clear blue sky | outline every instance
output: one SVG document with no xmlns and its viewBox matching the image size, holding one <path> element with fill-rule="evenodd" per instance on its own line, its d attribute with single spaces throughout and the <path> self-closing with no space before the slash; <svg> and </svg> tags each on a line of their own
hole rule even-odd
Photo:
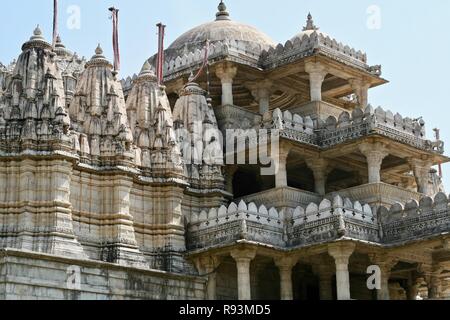
<svg viewBox="0 0 450 320">
<path fill-rule="evenodd" d="M 415 117 L 424 116 L 430 138 L 434 127 L 441 128 L 442 137 L 448 144 L 448 154 L 450 154 L 450 123 L 449 100 L 450 84 L 448 78 L 450 74 L 450 1 L 438 0 L 418 1 L 396 0 L 280 0 L 276 1 L 256 0 L 227 0 L 226 3 L 233 19 L 253 25 L 266 33 L 276 41 L 283 43 L 301 30 L 309 10 L 313 14 L 315 22 L 322 30 L 340 41 L 367 52 L 370 64 L 382 64 L 383 74 L 392 83 L 371 91 L 370 100 L 373 105 L 388 108 L 405 116 Z M 161 21 L 167 24 L 167 45 L 185 31 L 199 24 L 214 19 L 219 0 L 163 0 L 159 1 L 129 0 L 60 0 L 60 33 L 67 47 L 83 56 L 90 57 L 98 42 L 102 43 L 107 56 L 111 58 L 111 25 L 107 8 L 112 5 L 120 9 L 120 32 L 122 63 L 122 76 L 137 73 L 145 60 L 155 52 L 157 42 L 155 24 Z M 2 18 L 0 22 L 0 61 L 6 64 L 19 54 L 22 43 L 29 38 L 36 24 L 41 25 L 48 40 L 51 36 L 52 12 L 52 0 L 2 0 Z M 66 11 L 73 5 L 80 7 L 80 29 L 69 29 L 66 24 L 70 16 Z M 380 10 L 380 28 L 368 28 L 367 21 L 374 15 L 366 13 L 373 4 Z M 450 193 L 450 166 L 445 166 L 446 191 Z"/>
</svg>

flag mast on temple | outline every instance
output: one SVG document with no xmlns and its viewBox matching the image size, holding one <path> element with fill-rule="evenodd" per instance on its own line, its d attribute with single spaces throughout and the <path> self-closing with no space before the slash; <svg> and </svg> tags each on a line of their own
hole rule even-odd
<svg viewBox="0 0 450 320">
<path fill-rule="evenodd" d="M 58 36 L 58 0 L 54 0 L 53 13 L 53 28 L 52 43 L 53 47 L 55 47 L 57 38 Z"/>
<path fill-rule="evenodd" d="M 158 28 L 158 46 L 157 67 L 156 65 L 157 73 L 157 80 L 159 85 L 163 85 L 164 80 L 163 77 L 164 57 L 164 43 L 165 31 L 166 25 L 162 24 L 163 23 L 159 23 L 156 25 Z"/>
<path fill-rule="evenodd" d="M 111 16 L 113 24 L 113 38 L 112 36 L 113 42 L 114 66 L 114 71 L 117 75 L 120 69 L 120 60 L 119 39 L 119 34 L 118 30 L 119 22 L 119 9 L 114 8 L 116 7 L 112 7 L 108 9 L 111 12 L 112 16 Z"/>
</svg>

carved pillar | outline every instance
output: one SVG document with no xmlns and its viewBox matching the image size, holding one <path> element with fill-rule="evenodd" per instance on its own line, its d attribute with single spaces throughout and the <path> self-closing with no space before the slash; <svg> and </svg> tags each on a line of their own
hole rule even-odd
<svg viewBox="0 0 450 320">
<path fill-rule="evenodd" d="M 371 261 L 380 268 L 381 272 L 381 289 L 377 291 L 377 300 L 390 300 L 389 283 L 392 268 L 399 262 L 395 259 L 386 255 L 381 255 L 375 254 L 370 256 Z"/>
<path fill-rule="evenodd" d="M 231 165 L 226 167 L 226 191 L 230 193 L 230 194 L 234 194 L 233 182 L 235 173 L 238 171 L 238 166 Z"/>
<path fill-rule="evenodd" d="M 280 274 L 280 295 L 281 299 L 286 301 L 293 300 L 293 292 L 292 273 L 292 269 L 297 263 L 297 259 L 293 258 L 283 258 L 277 259 L 275 261 L 276 266 L 279 268 Z"/>
<path fill-rule="evenodd" d="M 223 63 L 217 67 L 216 72 L 217 77 L 221 80 L 222 88 L 222 105 L 234 105 L 233 96 L 233 81 L 237 73 L 237 67 L 232 65 L 228 63 Z"/>
<path fill-rule="evenodd" d="M 430 299 L 434 299 L 436 300 L 441 298 L 442 286 L 442 280 L 440 276 L 442 272 L 442 268 L 440 266 L 436 265 L 437 266 L 433 266 L 431 274 L 428 276 L 426 278 L 428 289 L 428 298 Z"/>
<path fill-rule="evenodd" d="M 333 300 L 332 283 L 334 272 L 333 268 L 327 263 L 323 260 L 321 263 L 315 266 L 314 271 L 318 276 L 319 278 L 319 283 L 320 299 L 324 301 L 329 301 Z"/>
<path fill-rule="evenodd" d="M 236 262 L 237 267 L 238 285 L 238 300 L 251 300 L 251 293 L 250 272 L 250 268 L 251 262 L 256 256 L 256 250 L 236 250 L 231 251 L 231 255 Z"/>
<path fill-rule="evenodd" d="M 259 103 L 259 112 L 262 116 L 270 110 L 270 103 L 271 91 L 273 83 L 269 80 L 263 80 L 263 81 L 253 84 L 248 85 L 249 89 L 251 90 L 252 94 L 257 102 Z"/>
<path fill-rule="evenodd" d="M 281 147 L 278 155 L 275 159 L 276 166 L 275 181 L 276 188 L 281 188 L 286 187 L 288 186 L 287 171 L 287 161 L 289 154 L 290 150 L 284 147 Z"/>
<path fill-rule="evenodd" d="M 381 167 L 383 161 L 389 154 L 385 146 L 380 143 L 373 143 L 375 144 L 367 143 L 362 144 L 358 147 L 362 154 L 366 156 L 368 164 L 368 169 L 369 183 L 381 183 Z"/>
<path fill-rule="evenodd" d="M 420 283 L 418 278 L 410 277 L 410 278 L 408 281 L 407 299 L 410 300 L 417 300 L 419 285 L 420 287 Z"/>
<path fill-rule="evenodd" d="M 327 177 L 329 173 L 328 169 L 329 163 L 326 159 L 308 159 L 307 161 L 306 159 L 307 166 L 313 171 L 315 183 L 315 192 L 319 194 L 320 195 L 325 195 L 326 193 L 326 185 Z"/>
<path fill-rule="evenodd" d="M 311 101 L 322 101 L 322 85 L 326 76 L 328 73 L 323 65 L 319 63 L 306 63 L 305 71 L 309 74 L 310 80 L 310 85 Z"/>
<path fill-rule="evenodd" d="M 335 259 L 336 269 L 336 274 L 337 296 L 338 300 L 351 300 L 350 287 L 349 262 L 349 258 L 353 253 L 355 249 L 356 245 L 353 243 L 338 243 L 329 245 L 328 250 L 329 255 Z"/>
<path fill-rule="evenodd" d="M 196 259 L 195 264 L 199 273 L 202 275 L 207 275 L 208 279 L 206 290 L 206 299 L 212 301 L 217 300 L 217 273 L 216 271 L 220 264 L 220 258 L 213 256 L 209 256 L 207 257 L 203 257 Z"/>
<path fill-rule="evenodd" d="M 350 79 L 349 82 L 356 95 L 358 98 L 359 106 L 363 109 L 367 107 L 368 103 L 368 91 L 371 85 L 362 79 Z"/>
<path fill-rule="evenodd" d="M 410 158 L 408 161 L 413 171 L 418 189 L 417 192 L 422 193 L 426 195 L 432 196 L 430 193 L 430 173 L 433 162 Z"/>
</svg>

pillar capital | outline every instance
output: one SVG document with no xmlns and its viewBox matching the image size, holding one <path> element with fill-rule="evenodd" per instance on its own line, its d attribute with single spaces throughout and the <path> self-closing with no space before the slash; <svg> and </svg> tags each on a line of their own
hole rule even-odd
<svg viewBox="0 0 450 320">
<path fill-rule="evenodd" d="M 417 191 L 424 194 L 429 195 L 430 173 L 431 169 L 433 165 L 433 162 L 427 159 L 423 160 L 423 159 L 408 158 L 408 162 L 414 174 L 414 175 L 418 189 Z"/>
<path fill-rule="evenodd" d="M 219 257 L 215 256 L 211 256 L 207 255 L 209 256 L 202 256 L 195 259 L 194 260 L 194 264 L 200 274 L 206 274 L 211 273 L 215 270 L 220 266 L 221 260 Z"/>
<path fill-rule="evenodd" d="M 275 166 L 275 176 L 276 188 L 288 187 L 287 168 L 287 161 L 291 150 L 291 146 L 282 143 L 280 146 L 278 153 L 274 154 L 276 155 L 271 158 L 274 160 Z"/>
<path fill-rule="evenodd" d="M 376 253 L 371 253 L 373 254 L 369 254 L 370 261 L 374 264 L 378 266 L 379 266 L 382 271 L 390 272 L 395 265 L 399 262 L 398 258 L 392 256 L 388 254 Z"/>
<path fill-rule="evenodd" d="M 356 244 L 352 242 L 339 242 L 341 243 L 329 244 L 328 247 L 328 252 L 330 256 L 340 263 L 343 263 L 348 264 L 349 259 L 354 252 L 356 248 Z"/>
<path fill-rule="evenodd" d="M 310 82 L 310 91 L 311 101 L 322 101 L 322 85 L 328 72 L 327 68 L 318 62 L 308 62 L 305 66 L 305 71 L 309 74 Z"/>
<path fill-rule="evenodd" d="M 299 259 L 298 257 L 280 257 L 282 258 L 276 257 L 278 258 L 274 258 L 274 262 L 276 266 L 280 269 L 291 269 L 298 263 Z"/>
<path fill-rule="evenodd" d="M 364 143 L 359 145 L 359 149 L 362 154 L 367 158 L 368 167 L 369 183 L 377 183 L 381 182 L 381 168 L 383 160 L 390 154 L 386 146 L 381 143 L 377 142 L 375 143 Z"/>
<path fill-rule="evenodd" d="M 329 73 L 327 68 L 322 64 L 319 62 L 307 62 L 305 65 L 305 71 L 310 74 L 318 74 L 323 76 L 324 77 Z"/>
<path fill-rule="evenodd" d="M 368 103 L 368 91 L 371 86 L 370 82 L 365 79 L 361 78 L 357 79 L 358 78 L 353 78 L 348 80 L 350 85 L 358 98 L 359 105 L 363 108 L 367 107 Z"/>
<path fill-rule="evenodd" d="M 231 257 L 236 261 L 241 260 L 243 261 L 248 260 L 250 263 L 256 256 L 256 249 L 233 249 L 230 253 Z"/>
<path fill-rule="evenodd" d="M 229 62 L 219 64 L 216 68 L 216 74 L 219 79 L 223 82 L 232 83 L 234 78 L 237 74 L 237 67 Z"/>
<path fill-rule="evenodd" d="M 306 159 L 306 164 L 313 172 L 315 183 L 315 192 L 321 195 L 326 195 L 326 183 L 328 175 L 332 169 L 329 164 L 329 162 L 327 159 L 319 158 L 311 159 Z"/>
<path fill-rule="evenodd" d="M 225 62 L 220 64 L 216 68 L 216 73 L 217 77 L 221 80 L 222 88 L 222 105 L 234 105 L 233 88 L 233 81 L 237 73 L 237 67 L 229 62 Z"/>
<path fill-rule="evenodd" d="M 389 152 L 385 144 L 378 142 L 374 142 L 376 143 L 363 143 L 358 146 L 359 149 L 361 153 L 367 157 L 371 157 L 380 158 L 382 160 L 387 156 L 389 155 Z"/>
<path fill-rule="evenodd" d="M 254 98 L 259 104 L 260 114 L 264 115 L 266 113 L 270 110 L 270 98 L 272 94 L 273 88 L 273 82 L 267 79 L 258 81 L 246 83 L 247 88 L 250 90 Z"/>
</svg>

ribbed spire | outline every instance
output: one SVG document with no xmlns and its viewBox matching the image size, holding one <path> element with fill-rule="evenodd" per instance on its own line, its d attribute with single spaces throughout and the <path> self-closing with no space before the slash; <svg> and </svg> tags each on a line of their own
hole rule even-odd
<svg viewBox="0 0 450 320">
<path fill-rule="evenodd" d="M 319 28 L 314 25 L 314 21 L 312 16 L 310 12 L 307 17 L 307 22 L 306 27 L 303 28 L 303 31 L 314 30 L 319 30 Z"/>
<path fill-rule="evenodd" d="M 218 11 L 216 15 L 216 21 L 225 20 L 230 20 L 230 15 L 228 11 L 227 10 L 226 4 L 222 1 L 219 3 L 218 10 Z"/>
</svg>

